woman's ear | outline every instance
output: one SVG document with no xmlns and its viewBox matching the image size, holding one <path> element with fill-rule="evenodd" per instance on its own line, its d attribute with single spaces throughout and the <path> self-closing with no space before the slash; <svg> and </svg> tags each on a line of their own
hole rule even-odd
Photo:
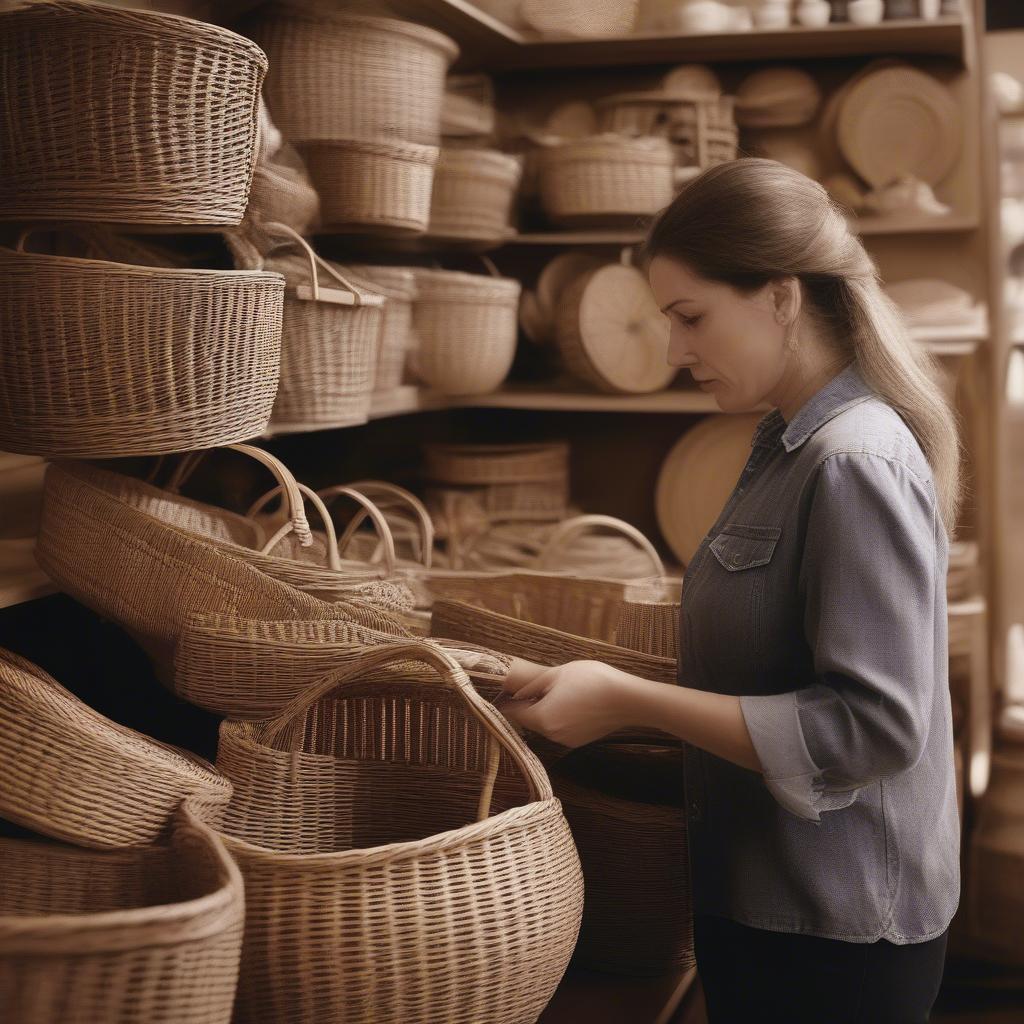
<svg viewBox="0 0 1024 1024">
<path fill-rule="evenodd" d="M 795 323 L 800 313 L 802 296 L 798 278 L 790 276 L 778 279 L 769 284 L 769 297 L 773 314 L 777 323 L 784 327 L 791 328 Z"/>
</svg>

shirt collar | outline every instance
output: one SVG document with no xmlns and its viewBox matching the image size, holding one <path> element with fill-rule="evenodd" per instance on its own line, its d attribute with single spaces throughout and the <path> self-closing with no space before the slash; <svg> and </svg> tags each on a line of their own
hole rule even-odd
<svg viewBox="0 0 1024 1024">
<path fill-rule="evenodd" d="M 851 363 L 807 400 L 788 424 L 778 409 L 774 409 L 764 416 L 757 426 L 751 445 L 774 445 L 780 436 L 786 451 L 790 452 L 802 445 L 816 430 L 844 410 L 872 397 L 874 393 L 863 379 L 855 363 Z"/>
</svg>

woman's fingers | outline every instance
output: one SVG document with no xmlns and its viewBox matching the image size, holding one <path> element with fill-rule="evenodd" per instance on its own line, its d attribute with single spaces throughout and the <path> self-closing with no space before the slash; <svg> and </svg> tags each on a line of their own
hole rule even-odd
<svg viewBox="0 0 1024 1024">
<path fill-rule="evenodd" d="M 503 689 L 508 693 L 517 694 L 521 688 L 529 684 L 541 673 L 545 672 L 545 667 L 528 660 L 513 657 L 509 670 L 502 683 Z"/>
</svg>

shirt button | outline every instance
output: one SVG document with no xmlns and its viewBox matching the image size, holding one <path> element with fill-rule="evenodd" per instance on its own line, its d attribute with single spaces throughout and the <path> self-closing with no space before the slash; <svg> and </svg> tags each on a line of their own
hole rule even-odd
<svg viewBox="0 0 1024 1024">
<path fill-rule="evenodd" d="M 698 801 L 692 800 L 689 805 L 690 818 L 695 821 L 701 820 L 701 809 Z"/>
</svg>

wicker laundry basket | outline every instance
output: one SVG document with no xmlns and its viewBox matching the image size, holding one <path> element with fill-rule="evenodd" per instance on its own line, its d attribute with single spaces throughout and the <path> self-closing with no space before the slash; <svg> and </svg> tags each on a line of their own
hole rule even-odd
<svg viewBox="0 0 1024 1024">
<path fill-rule="evenodd" d="M 331 426 L 349 426 L 367 422 L 378 354 L 384 297 L 362 289 L 343 274 L 344 268 L 319 258 L 304 240 L 283 224 L 271 224 L 267 229 L 289 235 L 292 241 L 291 250 L 266 256 L 265 266 L 282 274 L 288 285 L 284 301 L 280 380 L 271 418 L 271 428 L 304 429 Z"/>
<path fill-rule="evenodd" d="M 149 654 L 161 679 L 171 685 L 174 648 L 182 629 L 193 612 L 224 612 L 257 619 L 352 619 L 375 627 L 390 620 L 386 614 L 351 602 L 324 602 L 272 577 L 238 556 L 237 552 L 132 506 L 120 492 L 123 477 L 82 463 L 51 465 L 47 470 L 36 556 L 41 567 L 62 590 L 127 630 Z"/>
<path fill-rule="evenodd" d="M 439 32 L 410 22 L 350 13 L 330 13 L 302 9 L 299 5 L 277 4 L 251 22 L 246 30 L 266 50 L 271 66 L 264 91 L 275 122 L 288 140 L 297 143 L 350 140 L 411 142 L 435 147 L 439 144 L 441 108 L 447 69 L 459 52 L 455 43 Z"/>
<path fill-rule="evenodd" d="M 629 138 L 618 135 L 608 134 L 558 143 L 542 151 L 540 167 L 540 196 L 545 215 L 556 224 L 568 226 L 596 226 L 618 224 L 654 214 L 669 204 L 674 194 L 674 172 L 675 156 L 669 142 L 659 137 Z"/>
<path fill-rule="evenodd" d="M 5 779 L 0 795 L 0 812 L 4 817 L 52 837 L 95 848 L 141 845 L 158 839 L 183 798 L 190 796 L 212 810 L 225 805 L 231 794 L 230 783 L 199 758 L 156 741 L 112 721 L 89 708 L 36 665 L 0 647 L 0 771 Z"/>
<path fill-rule="evenodd" d="M 0 1006 L 12 1024 L 229 1024 L 236 990 L 243 935 L 244 899 L 240 873 L 219 839 L 183 806 L 175 815 L 166 845 L 100 852 L 47 843 L 0 838 Z"/>
<path fill-rule="evenodd" d="M 429 224 L 434 171 L 439 155 L 437 147 L 397 140 L 319 141 L 301 144 L 299 148 L 321 199 L 321 222 L 324 230 L 402 236 L 424 234 Z"/>
<path fill-rule="evenodd" d="M 512 365 L 516 347 L 518 299 L 521 287 L 518 281 L 508 278 L 434 269 L 415 268 L 418 296 L 414 308 L 414 323 L 419 345 L 414 354 L 413 370 L 424 383 L 446 395 L 473 395 L 493 391 L 503 382 Z"/>
<path fill-rule="evenodd" d="M 262 51 L 247 39 L 219 27 L 180 17 L 65 0 L 53 0 L 0 14 L 0 90 L 6 98 L 0 113 L 0 218 L 22 220 L 35 218 L 174 225 L 197 224 L 239 224 L 246 208 L 255 160 L 258 97 L 268 61 Z"/>
<path fill-rule="evenodd" d="M 582 899 L 578 857 L 542 767 L 503 718 L 473 688 L 457 663 L 432 645 L 420 642 L 373 649 L 359 662 L 310 686 L 274 720 L 222 724 L 217 765 L 235 782 L 240 799 L 229 807 L 219 830 L 246 878 L 247 924 L 236 1019 L 379 1024 L 535 1021 L 561 978 L 577 938 Z"/>
<path fill-rule="evenodd" d="M 522 171 L 522 159 L 490 148 L 441 148 L 434 174 L 428 230 L 432 238 L 463 240 L 499 241 L 514 233 L 512 222 L 514 202 Z"/>
<path fill-rule="evenodd" d="M 413 306 L 417 293 L 415 274 L 410 268 L 381 265 L 346 264 L 345 272 L 358 285 L 385 297 L 379 339 L 377 361 L 374 376 L 374 392 L 381 395 L 403 385 L 407 356 L 417 345 L 413 324 Z"/>
<path fill-rule="evenodd" d="M 160 268 L 38 254 L 0 248 L 0 443 L 2 449 L 52 457 L 110 457 L 178 451 L 235 442 L 257 435 L 266 428 L 278 383 L 284 282 L 277 273 Z"/>
</svg>

